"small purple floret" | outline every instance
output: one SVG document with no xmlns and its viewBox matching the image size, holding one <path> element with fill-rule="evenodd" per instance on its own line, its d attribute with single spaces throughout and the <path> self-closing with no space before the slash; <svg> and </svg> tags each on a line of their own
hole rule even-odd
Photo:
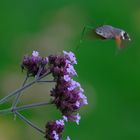
<svg viewBox="0 0 140 140">
<path fill-rule="evenodd" d="M 63 129 L 64 131 L 64 123 L 62 123 L 62 120 L 58 120 L 54 121 L 49 121 L 46 126 L 46 133 L 45 138 L 48 140 L 61 140 Z"/>
<path fill-rule="evenodd" d="M 28 76 L 36 76 L 40 70 L 40 75 L 42 75 L 47 72 L 46 64 L 48 64 L 48 60 L 47 56 L 46 58 L 39 56 L 39 52 L 35 51 L 33 51 L 31 56 L 28 55 L 24 56 L 21 66 L 23 68 L 21 69 L 26 71 Z"/>
<path fill-rule="evenodd" d="M 66 140 L 71 140 L 69 136 L 67 136 Z"/>
</svg>

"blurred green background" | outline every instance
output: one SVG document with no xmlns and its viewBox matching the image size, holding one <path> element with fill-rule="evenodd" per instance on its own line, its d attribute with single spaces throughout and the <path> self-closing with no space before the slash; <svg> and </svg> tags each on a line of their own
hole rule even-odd
<svg viewBox="0 0 140 140">
<path fill-rule="evenodd" d="M 32 52 L 32 50 L 38 50 L 40 54 L 46 56 L 52 53 L 60 52 L 63 50 L 70 50 L 74 52 L 77 58 L 78 64 L 75 68 L 76 68 L 78 75 L 77 79 L 85 90 L 85 93 L 88 98 L 89 105 L 81 109 L 81 114 L 82 118 L 79 127 L 74 123 L 67 123 L 63 137 L 70 136 L 72 140 L 140 140 L 140 45 L 139 37 L 140 35 L 140 0 L 107 0 L 103 1 L 99 0 L 73 0 L 69 1 L 63 0 L 53 0 L 49 1 L 45 0 L 6 0 L 4 1 L 0 1 L 0 81 L 0 97 L 3 97 L 20 86 L 24 77 L 24 73 L 21 72 L 20 66 L 23 55 Z M 107 24 L 124 29 L 130 34 L 132 41 L 127 43 L 125 48 L 116 55 L 116 45 L 114 41 L 103 41 L 91 39 L 85 39 L 77 51 L 75 49 L 79 41 L 82 30 L 85 25 L 90 25 L 94 27 L 104 24 Z M 43 136 L 37 132 L 18 118 L 14 121 L 14 115 L 0 115 L 0 140 L 44 140 Z M 58 119 L 60 116 L 59 112 L 53 107 L 49 106 L 36 109 L 21 111 L 27 118 L 38 125 L 43 128 L 48 120 L 53 119 Z M 36 102 L 48 100 L 49 89 L 54 85 L 37 85 L 37 86 L 30 88 L 22 98 L 21 105 Z M 4 107 L 10 107 L 11 101 L 5 105 L 0 107 L 1 110 Z"/>
</svg>

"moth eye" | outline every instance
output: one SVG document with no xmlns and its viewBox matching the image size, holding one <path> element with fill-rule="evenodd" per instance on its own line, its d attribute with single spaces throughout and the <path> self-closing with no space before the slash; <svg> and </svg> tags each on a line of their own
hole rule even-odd
<svg viewBox="0 0 140 140">
<path fill-rule="evenodd" d="M 125 37 L 127 37 L 127 33 L 125 31 L 124 36 Z"/>
<path fill-rule="evenodd" d="M 127 33 L 125 31 L 124 35 L 123 33 L 124 39 L 129 39 L 129 37 Z"/>
</svg>

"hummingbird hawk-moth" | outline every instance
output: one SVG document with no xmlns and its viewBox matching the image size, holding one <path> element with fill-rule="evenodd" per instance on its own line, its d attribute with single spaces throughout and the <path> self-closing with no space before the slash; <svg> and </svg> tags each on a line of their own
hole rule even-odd
<svg viewBox="0 0 140 140">
<path fill-rule="evenodd" d="M 92 33 L 92 37 L 96 37 L 97 38 L 105 40 L 114 39 L 116 41 L 117 45 L 119 48 L 123 48 L 124 47 L 123 42 L 124 41 L 129 41 L 131 40 L 128 33 L 122 29 L 114 27 L 110 25 L 104 25 L 102 26 L 101 26 L 94 28 L 90 26 L 85 26 L 82 33 L 80 43 L 82 42 L 84 34 L 85 34 L 86 29 L 90 29 L 92 32 L 93 33 L 94 33 L 94 36 L 93 35 Z"/>
</svg>

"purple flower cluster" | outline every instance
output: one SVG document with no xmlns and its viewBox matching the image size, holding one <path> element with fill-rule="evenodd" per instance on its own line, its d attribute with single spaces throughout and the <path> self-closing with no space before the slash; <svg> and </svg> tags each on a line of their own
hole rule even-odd
<svg viewBox="0 0 140 140">
<path fill-rule="evenodd" d="M 57 81 L 56 84 L 55 88 L 51 91 L 51 96 L 55 97 L 54 98 L 53 102 L 62 113 L 62 114 L 68 118 L 68 120 L 74 121 L 78 123 L 76 124 L 79 124 L 80 117 L 79 114 L 75 115 L 72 113 L 74 113 L 84 105 L 88 104 L 86 96 L 82 93 L 85 91 L 81 88 L 80 84 L 72 79 L 73 76 L 77 76 L 77 74 L 73 66 L 73 64 L 77 64 L 76 59 L 73 53 L 71 52 L 69 52 L 69 53 L 65 51 L 64 50 L 62 55 L 52 55 L 48 57 L 50 66 L 50 70 L 52 73 L 56 81 Z"/>
<path fill-rule="evenodd" d="M 60 140 L 62 136 L 62 133 L 64 129 L 64 120 L 57 120 L 55 121 L 49 121 L 46 126 L 46 134 L 45 138 L 49 140 Z"/>
<path fill-rule="evenodd" d="M 48 62 L 48 58 L 46 56 L 45 58 L 38 55 L 40 54 L 36 51 L 33 51 L 32 55 L 31 56 L 25 55 L 27 56 L 24 56 L 21 66 L 23 71 L 24 70 L 27 71 L 27 75 L 30 76 L 36 76 L 40 69 L 40 75 L 44 75 L 42 74 L 46 73 L 47 70 L 46 67 L 45 67 Z"/>
</svg>

